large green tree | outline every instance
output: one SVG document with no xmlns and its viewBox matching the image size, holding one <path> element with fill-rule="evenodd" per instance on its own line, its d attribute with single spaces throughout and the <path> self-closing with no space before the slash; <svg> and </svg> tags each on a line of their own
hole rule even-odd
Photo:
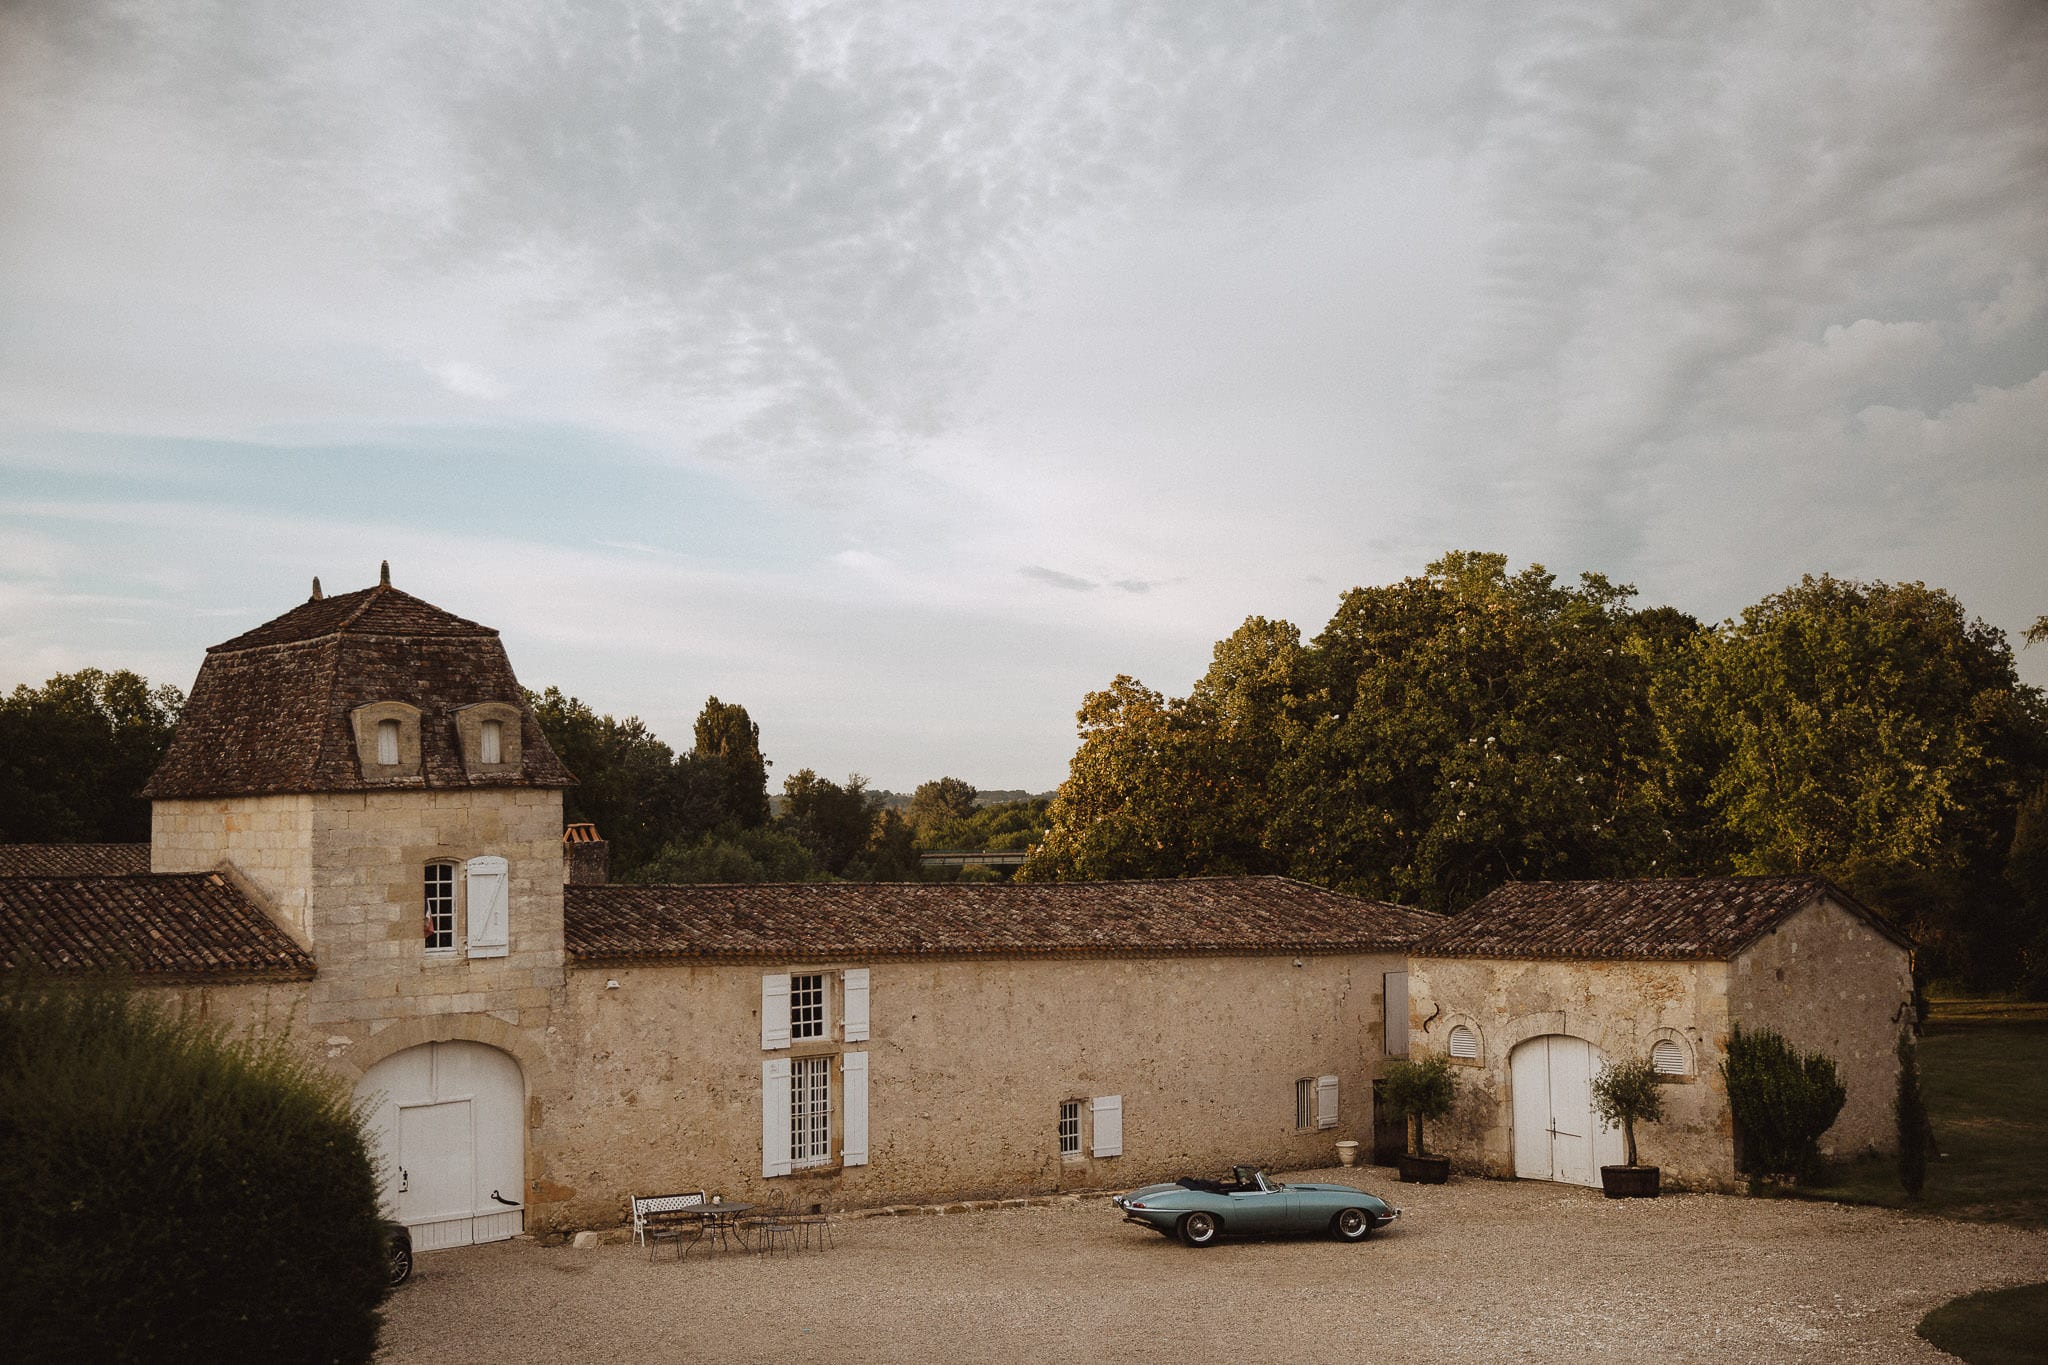
<svg viewBox="0 0 2048 1365">
<path fill-rule="evenodd" d="M 153 686 L 132 671 L 87 669 L 53 677 L 40 687 L 19 686 L 0 700 L 0 842 L 141 842 L 150 839 L 150 805 L 137 795 L 166 750 L 185 698 L 169 685 Z"/>
<path fill-rule="evenodd" d="M 551 686 L 541 693 L 528 693 L 529 702 L 549 741 L 579 783 L 564 794 L 564 816 L 569 821 L 592 821 L 610 845 L 612 876 L 630 881 L 662 848 L 678 840 L 694 840 L 726 820 L 723 770 L 689 756 L 679 757 L 635 716 L 621 720 L 595 711 L 583 702 Z"/>
<path fill-rule="evenodd" d="M 858 773 L 850 775 L 845 784 L 834 783 L 806 767 L 784 778 L 784 807 L 780 823 L 809 849 L 821 869 L 832 876 L 864 877 L 866 868 L 855 864 L 869 848 L 875 834 L 882 799 L 867 790 L 866 779 Z"/>
<path fill-rule="evenodd" d="M 909 823 L 920 835 L 949 823 L 965 820 L 974 813 L 978 794 L 975 788 L 963 780 L 948 775 L 917 785 L 910 803 Z"/>
<path fill-rule="evenodd" d="M 693 757 L 714 769 L 720 803 L 727 819 L 742 828 L 758 828 L 767 822 L 770 812 L 766 775 L 770 763 L 761 752 L 758 727 L 741 704 L 722 703 L 715 695 L 708 698 L 695 722 Z"/>
</svg>

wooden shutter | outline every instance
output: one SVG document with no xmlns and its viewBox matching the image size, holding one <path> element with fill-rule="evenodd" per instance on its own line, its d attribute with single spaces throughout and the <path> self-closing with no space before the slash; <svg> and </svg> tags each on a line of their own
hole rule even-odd
<svg viewBox="0 0 2048 1365">
<path fill-rule="evenodd" d="M 1120 1096 L 1098 1096 L 1090 1100 L 1093 1140 L 1091 1154 L 1096 1157 L 1121 1156 L 1123 1148 L 1123 1128 Z"/>
<path fill-rule="evenodd" d="M 483 855 L 469 860 L 465 867 L 467 906 L 468 956 L 472 958 L 499 957 L 508 955 L 508 864 L 504 858 Z"/>
<path fill-rule="evenodd" d="M 1384 973 L 1383 1044 L 1388 1056 L 1405 1057 L 1409 1052 L 1409 1019 L 1408 974 L 1403 971 Z"/>
<path fill-rule="evenodd" d="M 845 1167 L 868 1164 L 868 1054 L 864 1052 L 843 1053 L 841 1060 L 842 1080 L 842 1121 L 841 1162 Z"/>
<path fill-rule="evenodd" d="M 842 984 L 844 1017 L 842 1039 L 847 1042 L 866 1041 L 870 1035 L 870 969 L 850 969 L 844 972 Z"/>
<path fill-rule="evenodd" d="M 1316 1128 L 1327 1129 L 1337 1126 L 1338 1120 L 1339 1078 L 1335 1075 L 1323 1075 L 1316 1080 Z"/>
<path fill-rule="evenodd" d="M 762 1170 L 765 1177 L 789 1175 L 791 1168 L 791 1068 L 789 1058 L 776 1058 L 762 1061 Z"/>
<path fill-rule="evenodd" d="M 790 1010 L 791 978 L 787 973 L 763 975 L 761 997 L 761 1046 L 763 1050 L 788 1049 L 791 1043 L 791 1021 Z"/>
</svg>

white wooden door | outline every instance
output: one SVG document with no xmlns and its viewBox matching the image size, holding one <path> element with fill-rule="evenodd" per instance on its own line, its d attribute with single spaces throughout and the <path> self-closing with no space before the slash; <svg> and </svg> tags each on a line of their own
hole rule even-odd
<svg viewBox="0 0 2048 1365">
<path fill-rule="evenodd" d="M 470 1224 L 476 1205 L 475 1137 L 471 1101 L 464 1100 L 400 1107 L 398 1161 L 400 1165 L 399 1220 L 414 1230 L 416 1251 L 468 1244 L 473 1240 Z"/>
<path fill-rule="evenodd" d="M 1600 1165 L 1621 1163 L 1624 1155 L 1620 1130 L 1603 1123 L 1592 1110 L 1591 1083 L 1605 1059 L 1588 1040 L 1565 1035 L 1546 1035 L 1518 1044 L 1510 1059 L 1512 1134 L 1516 1175 L 1598 1187 Z"/>
<path fill-rule="evenodd" d="M 368 1128 L 378 1161 L 385 1213 L 412 1228 L 417 1251 L 507 1239 L 523 1230 L 525 1101 L 523 1079 L 517 1062 L 506 1053 L 479 1043 L 453 1041 L 410 1048 L 373 1066 L 356 1088 L 356 1097 L 369 1102 Z"/>
</svg>

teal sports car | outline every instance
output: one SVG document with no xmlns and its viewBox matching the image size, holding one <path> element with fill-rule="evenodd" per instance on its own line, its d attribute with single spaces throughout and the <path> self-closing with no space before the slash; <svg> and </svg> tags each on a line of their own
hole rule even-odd
<svg viewBox="0 0 2048 1365">
<path fill-rule="evenodd" d="M 1213 1246 L 1221 1237 L 1327 1233 L 1342 1242 L 1356 1243 L 1401 1216 L 1401 1210 L 1366 1192 L 1340 1184 L 1286 1184 L 1269 1178 L 1262 1169 L 1236 1165 L 1225 1180 L 1186 1179 L 1148 1186 L 1112 1198 L 1125 1219 L 1197 1248 Z"/>
</svg>

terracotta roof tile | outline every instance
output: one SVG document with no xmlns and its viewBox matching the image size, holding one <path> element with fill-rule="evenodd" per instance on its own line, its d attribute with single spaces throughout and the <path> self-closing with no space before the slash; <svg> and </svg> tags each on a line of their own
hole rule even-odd
<svg viewBox="0 0 2048 1365">
<path fill-rule="evenodd" d="M 0 877 L 0 968 L 31 967 L 58 973 L 122 972 L 139 983 L 256 980 L 308 980 L 314 975 L 314 960 L 229 882 L 215 872 L 91 877 Z"/>
<path fill-rule="evenodd" d="M 331 598 L 315 599 L 208 652 L 164 759 L 141 793 L 153 799 L 395 789 L 521 786 L 560 787 L 574 784 L 531 713 L 496 631 L 459 618 L 387 585 Z M 422 770 L 415 777 L 365 780 L 358 760 L 350 712 L 374 701 L 401 701 L 420 709 Z M 479 702 L 507 702 L 522 712 L 520 769 L 471 778 L 456 739 L 455 711 Z"/>
<path fill-rule="evenodd" d="M 97 844 L 0 844 L 0 877 L 29 876 L 51 877 L 145 873 L 150 869 L 151 849 L 149 843 L 101 843 Z"/>
<path fill-rule="evenodd" d="M 1414 944 L 1415 956 L 1678 960 L 1725 960 L 1771 927 L 1825 894 L 1864 918 L 1903 946 L 1911 946 L 1898 930 L 1818 875 L 1507 883 Z"/>
<path fill-rule="evenodd" d="M 651 886 L 565 886 L 566 941 L 572 963 L 652 959 L 767 959 L 912 956 L 1174 955 L 1398 950 L 1443 920 L 1432 913 L 1356 898 L 1278 876 L 1156 881 L 1002 884 L 833 883 Z"/>
</svg>

